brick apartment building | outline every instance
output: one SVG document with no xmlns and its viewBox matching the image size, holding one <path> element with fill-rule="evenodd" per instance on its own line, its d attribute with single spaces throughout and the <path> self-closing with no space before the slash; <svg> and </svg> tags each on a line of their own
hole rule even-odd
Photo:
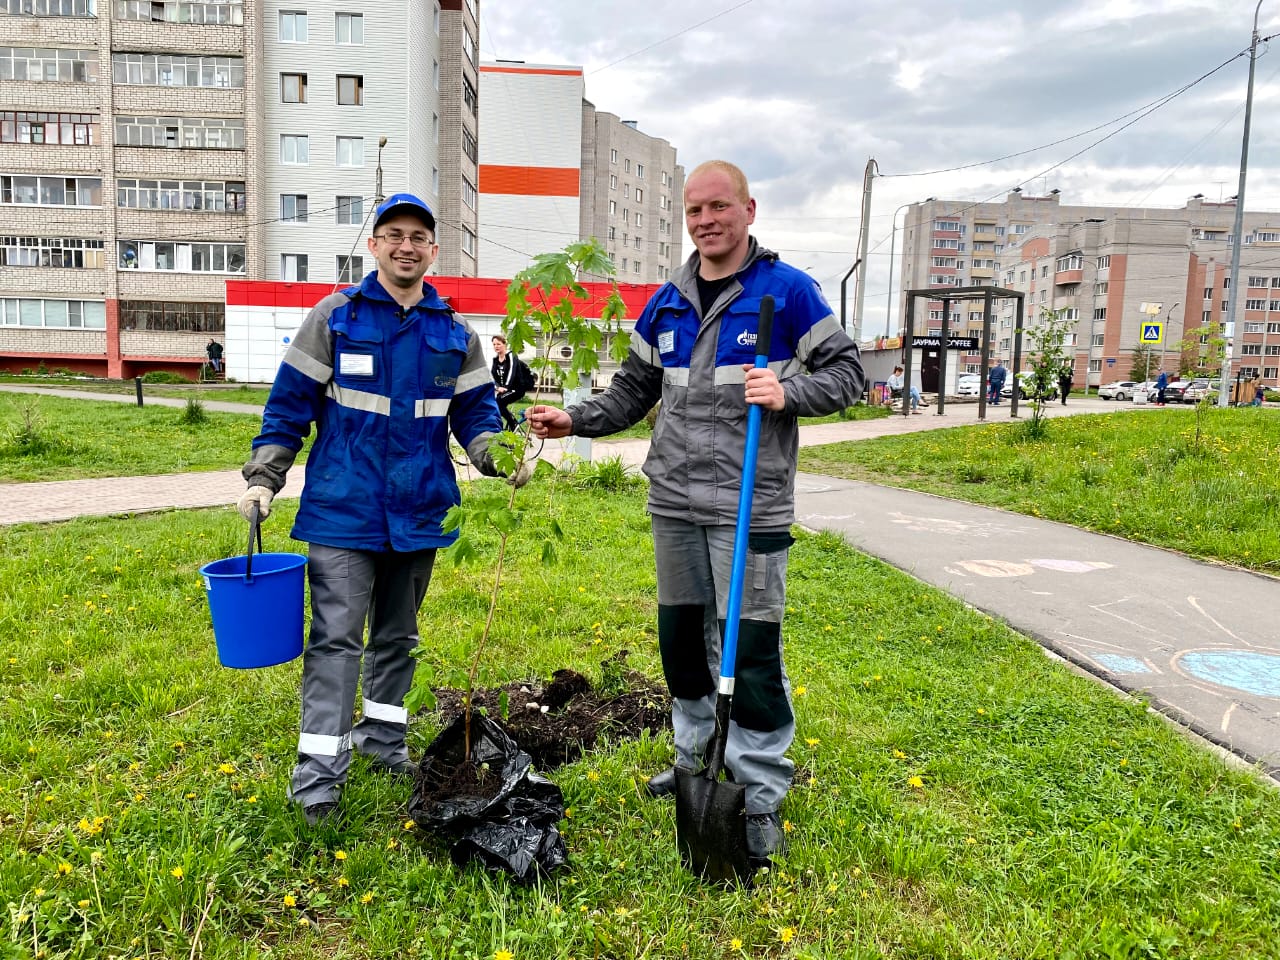
<svg viewBox="0 0 1280 960">
<path fill-rule="evenodd" d="M 974 204 L 948 199 L 912 205 L 907 212 L 901 268 L 901 290 L 974 285 L 995 285 L 1027 293 L 1027 318 L 1033 323 L 1043 308 L 1062 312 L 1074 324 L 1065 347 L 1074 356 L 1076 384 L 1093 386 L 1128 377 L 1143 322 L 1154 318 L 1141 305 L 1160 305 L 1154 319 L 1164 324 L 1163 344 L 1155 349 L 1151 375 L 1161 366 L 1172 374 L 1182 366 L 1178 345 L 1185 337 L 1198 342 L 1197 328 L 1220 329 L 1229 318 L 1227 285 L 1235 202 L 1212 203 L 1197 195 L 1179 209 L 1060 206 L 1058 191 L 1037 198 L 1014 191 L 1001 203 Z M 1242 359 L 1232 373 L 1261 376 L 1270 386 L 1280 382 L 1280 214 L 1245 212 L 1240 281 L 1248 284 L 1242 313 Z M 997 304 L 990 353 L 1008 363 L 1012 357 L 1015 320 L 1012 301 Z M 981 301 L 952 305 L 951 327 L 957 336 L 981 337 Z M 933 300 L 926 316 L 916 316 L 913 333 L 939 330 L 942 304 Z M 958 358 L 964 369 L 978 371 L 981 356 L 975 352 Z M 898 309 L 900 326 L 906 297 L 900 295 Z"/>
<path fill-rule="evenodd" d="M 245 0 L 0 0 L 0 367 L 11 369 L 48 365 L 119 378 L 158 368 L 197 370 L 209 337 L 223 338 L 226 281 L 240 277 L 336 284 L 356 280 L 370 265 L 363 244 L 381 170 L 385 193 L 414 189 L 439 210 L 442 251 L 436 270 L 465 275 L 475 273 L 478 0 L 448 0 L 399 6 Z"/>
</svg>

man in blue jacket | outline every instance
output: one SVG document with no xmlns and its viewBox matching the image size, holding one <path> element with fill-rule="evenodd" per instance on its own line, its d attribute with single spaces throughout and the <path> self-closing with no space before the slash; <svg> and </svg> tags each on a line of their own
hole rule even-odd
<svg viewBox="0 0 1280 960">
<path fill-rule="evenodd" d="M 785 755 L 796 730 L 783 661 L 781 636 L 798 445 L 798 416 L 822 416 L 856 403 L 865 385 L 858 348 L 843 331 L 813 279 L 760 246 L 748 233 L 757 209 L 741 169 L 721 160 L 699 165 L 687 178 L 684 199 L 686 226 L 696 249 L 687 262 L 653 296 L 635 325 L 630 354 L 605 392 L 566 411 L 539 405 L 525 412 L 535 434 L 544 437 L 609 435 L 639 421 L 660 398 L 662 403 L 645 464 L 657 571 L 659 645 L 665 677 L 672 696 L 676 765 L 694 771 L 704 766 L 703 752 L 714 730 L 722 619 L 726 611 L 749 403 L 764 407 L 736 667 L 736 687 L 725 760 L 736 782 L 746 786 L 747 840 L 753 865 L 762 866 L 785 845 L 778 809 L 789 787 L 794 765 Z M 768 368 L 753 368 L 759 309 L 764 294 L 774 295 L 776 308 Z M 649 778 L 648 792 L 659 797 L 675 791 L 674 768 Z"/>
<path fill-rule="evenodd" d="M 451 432 L 482 474 L 496 474 L 487 445 L 501 427 L 489 372 L 476 332 L 422 279 L 438 254 L 433 213 L 421 199 L 401 192 L 379 205 L 368 246 L 378 267 L 359 284 L 326 297 L 309 312 L 282 361 L 264 411 L 263 426 L 242 473 L 249 485 L 237 508 L 249 519 L 255 505 L 264 518 L 313 423 L 317 434 L 306 464 L 306 482 L 291 536 L 308 543 L 312 623 L 304 660 L 300 735 L 289 795 L 313 825 L 335 814 L 354 748 L 372 758 L 376 768 L 402 777 L 412 772 L 405 739 L 408 717 L 403 702 L 415 672 L 410 652 L 418 645 L 417 613 L 428 585 L 437 548 L 448 546 L 457 536 L 442 530 L 445 513 L 460 500 L 448 444 Z M 363 661 L 363 716 L 353 729 L 353 709 Z M 529 473 L 523 466 L 512 482 L 523 483 Z"/>
</svg>

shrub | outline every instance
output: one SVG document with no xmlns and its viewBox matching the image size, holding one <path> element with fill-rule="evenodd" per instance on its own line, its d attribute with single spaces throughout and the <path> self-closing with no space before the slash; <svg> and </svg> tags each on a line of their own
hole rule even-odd
<svg viewBox="0 0 1280 960">
<path fill-rule="evenodd" d="M 169 371 L 151 371 L 142 376 L 143 383 L 174 384 L 188 384 L 192 382 L 189 378 L 180 375 Z"/>
<path fill-rule="evenodd" d="M 179 418 L 179 422 L 185 425 L 191 426 L 207 423 L 208 417 L 201 399 L 197 397 L 188 397 L 183 411 Z"/>
<path fill-rule="evenodd" d="M 569 481 L 572 486 L 581 489 L 595 489 L 611 492 L 616 492 L 643 484 L 645 480 L 619 456 L 613 456 L 596 461 L 578 463 L 570 475 Z"/>
</svg>

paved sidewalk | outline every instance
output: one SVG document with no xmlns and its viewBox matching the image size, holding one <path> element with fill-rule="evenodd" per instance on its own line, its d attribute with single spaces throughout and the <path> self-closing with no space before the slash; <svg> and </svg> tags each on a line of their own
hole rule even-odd
<svg viewBox="0 0 1280 960">
<path fill-rule="evenodd" d="M 797 485 L 797 518 L 807 529 L 837 531 L 856 547 L 999 618 L 1083 670 L 1121 689 L 1146 695 L 1154 707 L 1193 732 L 1280 779 L 1280 642 L 1273 627 L 1274 611 L 1280 608 L 1280 580 L 1048 521 L 894 488 L 802 474 Z M 165 476 L 0 485 L 0 524 L 54 521 L 89 515 L 122 515 L 155 510 L 232 505 L 245 487 L 238 470 Z M 941 417 L 932 407 L 922 415 L 801 427 L 803 446 L 976 423 L 977 403 L 952 403 Z M 634 466 L 642 462 L 649 446 L 646 440 L 595 441 L 594 457 L 617 455 Z M 1048 407 L 1050 417 L 1134 408 L 1091 398 Z M 299 495 L 303 469 L 294 469 L 282 497 Z M 552 441 L 541 454 L 557 462 L 567 444 Z M 205 402 L 209 408 L 258 413 L 258 407 Z M 989 408 L 988 422 L 1008 420 L 1008 406 Z M 100 394 L 103 399 L 132 402 L 133 398 Z M 185 400 L 147 400 L 181 407 Z M 83 400 L 83 391 L 60 391 Z"/>
</svg>

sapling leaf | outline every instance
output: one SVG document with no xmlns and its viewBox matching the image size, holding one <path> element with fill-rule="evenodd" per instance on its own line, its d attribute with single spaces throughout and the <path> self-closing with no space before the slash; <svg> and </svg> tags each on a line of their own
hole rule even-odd
<svg viewBox="0 0 1280 960">
<path fill-rule="evenodd" d="M 415 715 L 424 709 L 431 710 L 436 709 L 437 702 L 434 693 L 426 683 L 415 683 L 406 694 L 404 700 L 404 706 L 409 715 Z"/>
<path fill-rule="evenodd" d="M 558 540 L 563 540 L 565 535 L 562 527 L 556 518 L 553 517 L 549 519 L 550 533 Z"/>
<path fill-rule="evenodd" d="M 506 507 L 501 507 L 491 512 L 488 516 L 488 520 L 501 534 L 509 536 L 517 530 L 521 523 L 521 514 Z"/>
<path fill-rule="evenodd" d="M 474 545 L 468 537 L 461 537 L 444 552 L 456 567 L 464 563 L 476 560 L 479 555 Z"/>
<path fill-rule="evenodd" d="M 555 565 L 558 555 L 554 542 L 550 540 L 544 540 L 542 546 L 541 560 L 544 565 Z"/>
</svg>

